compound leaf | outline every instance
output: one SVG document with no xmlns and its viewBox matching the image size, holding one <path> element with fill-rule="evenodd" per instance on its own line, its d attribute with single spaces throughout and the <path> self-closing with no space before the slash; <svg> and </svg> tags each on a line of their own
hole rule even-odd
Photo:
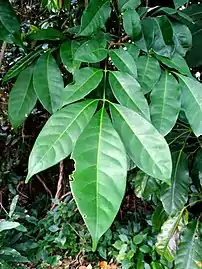
<svg viewBox="0 0 202 269">
<path fill-rule="evenodd" d="M 118 211 L 125 192 L 127 168 L 127 161 L 125 149 L 117 133 L 113 127 L 109 118 L 103 107 L 91 120 L 78 140 L 74 150 L 72 156 L 76 163 L 76 170 L 74 174 L 74 179 L 71 183 L 71 188 L 74 198 L 93 239 L 93 250 L 95 250 L 99 239 L 106 231 L 110 226 L 114 219 Z"/>
<path fill-rule="evenodd" d="M 67 157 L 71 153 L 76 142 L 78 138 L 90 120 L 94 113 L 97 106 L 97 101 L 91 100 L 73 104 L 65 107 L 58 111 L 53 115 L 52 115 L 43 128 L 38 137 L 35 143 L 29 158 L 28 171 L 26 182 L 35 174 L 48 168 L 56 164 L 60 161 Z"/>
<path fill-rule="evenodd" d="M 146 120 L 136 112 L 120 105 L 115 104 L 111 104 L 110 109 L 113 123 L 123 142 L 129 156 L 139 168 L 149 175 L 153 177 L 169 183 L 171 175 L 172 167 L 171 155 L 167 144 L 165 140 L 153 126 L 153 125 Z"/>
</svg>

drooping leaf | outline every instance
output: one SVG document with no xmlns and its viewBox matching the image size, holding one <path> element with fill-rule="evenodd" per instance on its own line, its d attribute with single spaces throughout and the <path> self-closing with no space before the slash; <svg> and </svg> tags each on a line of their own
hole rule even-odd
<svg viewBox="0 0 202 269">
<path fill-rule="evenodd" d="M 118 5 L 121 12 L 122 12 L 127 9 L 136 9 L 141 3 L 141 1 L 139 0 L 118 0 Z"/>
<path fill-rule="evenodd" d="M 156 58 L 169 68 L 174 69 L 180 73 L 184 75 L 191 76 L 192 76 L 188 66 L 185 60 L 180 54 L 176 53 L 175 53 L 171 59 L 157 55 L 156 54 Z"/>
<path fill-rule="evenodd" d="M 74 174 L 74 179 L 71 183 L 71 189 L 79 209 L 89 230 L 93 240 L 93 250 L 95 250 L 100 237 L 103 235 L 110 226 L 114 219 L 119 209 L 125 190 L 126 183 L 127 165 L 126 153 L 123 145 L 118 135 L 114 129 L 104 108 L 102 108 L 91 120 L 78 140 L 74 150 L 72 156 L 76 163 L 76 170 Z"/>
<path fill-rule="evenodd" d="M 140 84 L 142 88 L 143 93 L 145 94 L 151 91 L 159 79 L 159 78 L 161 74 L 161 69 L 158 61 L 154 58 L 148 55 L 146 56 L 140 56 L 138 59 L 137 63 L 138 77 L 138 81 Z"/>
<path fill-rule="evenodd" d="M 175 47 L 177 53 L 184 57 L 189 49 L 191 49 L 192 45 L 192 35 L 188 27 L 187 26 L 177 22 L 172 22 L 172 26 L 173 30 Z"/>
<path fill-rule="evenodd" d="M 140 35 L 141 31 L 141 25 L 140 18 L 138 14 L 135 9 L 128 9 L 124 11 L 123 16 L 123 26 L 126 33 L 134 40 Z"/>
<path fill-rule="evenodd" d="M 69 72 L 74 74 L 75 71 L 80 68 L 81 62 L 79 61 L 74 60 L 74 56 L 76 52 L 81 45 L 81 42 L 79 42 L 75 40 L 69 40 L 67 41 L 61 45 L 60 50 L 60 56 L 64 65 L 64 66 Z"/>
<path fill-rule="evenodd" d="M 16 31 L 20 29 L 20 25 L 16 15 L 9 1 L 5 0 L 0 0 L 0 22 L 5 29 L 10 33 L 14 33 Z"/>
<path fill-rule="evenodd" d="M 63 101 L 63 105 L 69 104 L 75 101 L 79 100 L 83 98 L 98 86 L 102 79 L 103 75 L 102 69 L 98 69 L 90 67 L 86 67 L 81 69 L 80 69 L 75 72 L 74 79 L 75 83 L 73 84 L 67 85 L 63 91 L 62 99 Z"/>
<path fill-rule="evenodd" d="M 193 220 L 193 221 L 189 223 L 187 227 L 184 230 L 183 235 L 181 241 L 179 245 L 179 249 L 178 249 L 175 261 L 176 268 L 179 269 L 197 269 L 202 268 L 202 263 L 201 265 L 202 259 L 201 260 L 202 250 L 202 236 L 200 233 L 200 228 L 199 226 L 201 225 L 199 221 Z"/>
<path fill-rule="evenodd" d="M 65 37 L 61 31 L 60 33 L 60 31 L 53 28 L 49 28 L 45 29 L 40 29 L 36 31 L 35 31 L 28 35 L 28 39 L 33 40 L 64 40 L 65 38 Z"/>
<path fill-rule="evenodd" d="M 172 154 L 173 168 L 171 179 L 171 186 L 164 186 L 163 185 L 160 199 L 161 199 L 163 206 L 165 210 L 169 215 L 173 215 L 180 211 L 184 206 L 187 201 L 188 197 L 189 177 L 188 163 L 186 154 L 181 150 Z"/>
<path fill-rule="evenodd" d="M 179 74 L 177 74 L 181 81 L 182 97 L 182 106 L 184 109 L 187 118 L 192 129 L 196 136 L 198 136 L 202 135 L 202 120 L 201 122 L 202 114 L 202 85 L 198 81 L 193 78 L 189 78 Z"/>
<path fill-rule="evenodd" d="M 33 72 L 33 67 L 28 67 L 28 68 L 22 71 L 18 77 L 17 80 L 12 89 L 9 96 L 8 109 L 8 115 L 13 127 L 15 128 L 19 127 L 30 113 L 34 107 L 36 103 L 37 99 L 33 86 L 32 78 Z"/>
<path fill-rule="evenodd" d="M 51 54 L 52 53 L 44 53 L 38 60 L 34 69 L 33 78 L 33 83 L 35 91 L 41 103 L 49 113 L 53 113 L 55 112 L 61 107 L 62 103 L 62 94 L 64 87 L 63 79 L 58 66 L 55 60 Z"/>
<path fill-rule="evenodd" d="M 78 32 L 77 36 L 89 36 L 94 33 L 95 33 L 99 30 L 105 27 L 105 23 L 108 18 L 110 15 L 111 10 L 110 5 L 110 0 L 90 0 L 90 2 L 87 8 L 84 12 L 81 19 L 81 25 L 79 33 Z"/>
<path fill-rule="evenodd" d="M 133 180 L 133 184 L 135 193 L 138 198 L 144 199 L 146 200 L 159 189 L 159 186 L 155 178 L 153 178 L 150 176 L 146 174 L 142 171 L 138 171 L 136 175 Z"/>
<path fill-rule="evenodd" d="M 157 205 L 153 214 L 152 215 L 152 227 L 154 231 L 155 232 L 159 232 L 161 227 L 166 220 L 167 220 L 168 216 L 163 207 L 161 203 Z"/>
<path fill-rule="evenodd" d="M 10 221 L 6 221 L 4 220 L 0 222 L 0 232 L 7 230 L 14 229 L 18 227 L 19 225 L 20 227 L 20 223 L 18 222 Z"/>
<path fill-rule="evenodd" d="M 92 39 L 90 40 L 89 40 L 80 46 L 77 50 L 74 55 L 74 60 L 82 62 L 92 63 L 96 63 L 101 61 L 105 59 L 107 57 L 108 51 L 97 41 Z"/>
<path fill-rule="evenodd" d="M 180 95 L 179 85 L 177 81 L 174 76 L 167 71 L 166 71 L 161 75 L 160 79 L 154 87 L 150 96 L 151 100 L 150 106 L 151 120 L 153 124 L 160 133 L 164 136 L 168 134 L 175 124 L 176 122 L 181 108 Z"/>
<path fill-rule="evenodd" d="M 186 58 L 188 63 L 190 67 L 197 67 L 202 65 L 201 48 L 202 30 L 202 24 L 201 20 L 200 20 L 189 26 L 189 28 L 191 31 L 193 40 L 192 41 L 192 48 L 188 51 L 187 56 Z"/>
<path fill-rule="evenodd" d="M 3 80 L 3 82 L 5 82 L 12 78 L 17 76 L 17 75 L 31 64 L 32 64 L 35 59 L 39 56 L 42 51 L 43 50 L 38 47 L 37 49 L 31 52 L 24 57 L 17 61 L 15 65 L 11 67 L 4 77 Z"/>
<path fill-rule="evenodd" d="M 169 217 L 168 220 L 166 220 L 161 229 L 161 231 L 158 235 L 157 237 L 156 248 L 157 252 L 164 257 L 169 261 L 173 261 L 174 255 L 176 251 L 176 232 L 178 228 L 180 221 L 182 217 L 181 214 L 179 214 L 173 217 Z"/>
<path fill-rule="evenodd" d="M 171 175 L 172 168 L 172 164 L 170 152 L 167 144 L 164 138 L 158 132 L 151 123 L 150 123 L 137 113 L 132 110 L 117 104 L 111 104 L 110 109 L 114 125 L 122 140 L 129 156 L 140 169 L 149 175 L 153 177 L 169 183 Z"/>
<path fill-rule="evenodd" d="M 187 0 L 173 0 L 174 2 L 175 8 L 177 9 L 182 6 L 189 1 Z"/>
<path fill-rule="evenodd" d="M 56 164 L 65 158 L 70 155 L 77 140 L 79 136 L 82 132 L 90 120 L 94 113 L 97 105 L 97 101 L 91 100 L 73 104 L 65 107 L 54 114 L 47 122 L 40 133 L 35 143 L 29 158 L 28 173 L 26 180 L 27 183 L 31 177 L 35 174 L 48 168 Z"/>
<path fill-rule="evenodd" d="M 110 50 L 109 54 L 113 63 L 117 67 L 119 71 L 128 73 L 132 75 L 132 76 L 136 78 L 137 76 L 137 71 L 136 64 L 132 56 L 127 51 L 120 49 L 116 49 L 114 50 Z"/>
<path fill-rule="evenodd" d="M 141 90 L 139 83 L 130 75 L 126 73 L 116 71 L 114 72 L 110 72 L 109 77 L 109 82 L 112 90 L 116 98 L 119 102 L 122 105 L 134 110 L 135 111 L 143 116 L 147 119 L 150 120 L 149 107 L 145 98 Z"/>
<path fill-rule="evenodd" d="M 135 61 L 138 59 L 140 52 L 140 50 L 135 44 L 127 43 L 126 42 L 125 46 L 127 49 L 127 50 L 131 55 Z"/>
</svg>

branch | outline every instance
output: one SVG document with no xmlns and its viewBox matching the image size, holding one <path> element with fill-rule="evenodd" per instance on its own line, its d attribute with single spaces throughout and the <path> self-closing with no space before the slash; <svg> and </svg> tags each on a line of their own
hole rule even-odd
<svg viewBox="0 0 202 269">
<path fill-rule="evenodd" d="M 4 55 L 4 54 L 6 47 L 7 43 L 4 41 L 1 48 L 0 57 L 0 68 L 2 63 L 2 62 Z"/>
<path fill-rule="evenodd" d="M 39 181 L 40 181 L 44 188 L 47 192 L 48 193 L 50 194 L 51 198 L 53 198 L 53 196 L 51 192 L 47 186 L 46 185 L 44 181 L 43 183 L 43 181 L 37 174 L 36 176 Z"/>
</svg>

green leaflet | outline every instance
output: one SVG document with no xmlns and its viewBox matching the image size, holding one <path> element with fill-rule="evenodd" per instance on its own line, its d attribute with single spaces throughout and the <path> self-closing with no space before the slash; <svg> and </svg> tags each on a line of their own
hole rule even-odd
<svg viewBox="0 0 202 269">
<path fill-rule="evenodd" d="M 104 44 L 100 44 L 99 41 L 93 40 L 89 40 L 80 46 L 77 50 L 74 55 L 74 60 L 82 62 L 92 63 L 96 63 L 101 61 L 105 59 L 107 57 L 108 51 L 104 48 L 106 45 L 106 43 L 104 47 L 102 45 Z"/>
<path fill-rule="evenodd" d="M 176 232 L 178 228 L 181 218 L 182 218 L 181 213 L 173 217 L 169 217 L 165 222 L 161 228 L 161 232 L 159 233 L 157 237 L 156 248 L 157 252 L 164 257 L 169 261 L 173 261 L 174 255 L 176 251 L 176 247 L 177 245 L 176 243 L 177 239 Z"/>
<path fill-rule="evenodd" d="M 125 46 L 126 47 L 128 52 L 130 53 L 128 54 L 132 54 L 131 55 L 135 61 L 138 59 L 140 53 L 140 49 L 134 44 L 128 43 L 126 43 Z"/>
<path fill-rule="evenodd" d="M 163 206 L 165 210 L 169 215 L 173 215 L 182 210 L 188 198 L 189 178 L 188 162 L 186 154 L 181 150 L 172 154 L 173 168 L 173 170 L 171 180 L 171 186 L 162 186 L 161 196 L 160 198 L 162 202 Z"/>
<path fill-rule="evenodd" d="M 118 0 L 118 5 L 121 12 L 122 12 L 127 9 L 136 9 L 141 3 L 141 1 L 139 0 Z"/>
<path fill-rule="evenodd" d="M 123 26 L 126 33 L 134 40 L 140 35 L 142 29 L 141 26 L 140 18 L 138 14 L 135 9 L 128 9 L 124 11 L 123 16 Z"/>
<path fill-rule="evenodd" d="M 188 66 L 185 60 L 180 54 L 176 53 L 174 53 L 173 57 L 170 59 L 157 55 L 156 56 L 157 59 L 162 62 L 162 63 L 170 68 L 174 69 L 180 73 L 184 75 L 190 76 L 190 77 L 192 76 Z"/>
<path fill-rule="evenodd" d="M 170 183 L 170 180 L 172 168 L 172 164 L 170 152 L 167 144 L 164 138 L 158 132 L 151 123 L 150 123 L 137 113 L 132 110 L 117 104 L 111 104 L 110 109 L 113 123 L 123 142 L 129 156 L 139 168 L 149 175 L 160 180 Z"/>
<path fill-rule="evenodd" d="M 152 227 L 154 231 L 155 232 L 159 232 L 161 228 L 161 227 L 163 224 L 167 219 L 168 218 L 167 214 L 164 209 L 161 203 L 157 205 L 153 214 L 152 215 Z"/>
<path fill-rule="evenodd" d="M 184 109 L 186 116 L 193 131 L 197 137 L 201 135 L 202 135 L 202 120 L 201 122 L 202 114 L 202 85 L 197 80 L 193 78 L 189 78 L 182 75 L 176 73 L 176 74 L 180 79 L 181 83 L 182 95 L 182 106 Z"/>
<path fill-rule="evenodd" d="M 3 80 L 3 82 L 5 82 L 10 79 L 16 76 L 22 71 L 26 68 L 31 64 L 32 64 L 35 59 L 39 56 L 42 51 L 43 50 L 38 47 L 39 48 L 35 48 L 37 49 L 33 51 L 28 54 L 24 57 L 19 60 L 15 65 L 11 67 L 4 77 Z"/>
<path fill-rule="evenodd" d="M 33 82 L 35 91 L 41 103 L 44 107 L 49 113 L 53 113 L 55 112 L 61 107 L 62 103 L 62 94 L 64 87 L 63 79 L 58 66 L 55 60 L 51 54 L 52 53 L 44 53 L 38 60 L 35 67 L 33 75 Z"/>
<path fill-rule="evenodd" d="M 158 61 L 154 58 L 148 55 L 146 56 L 141 56 L 138 58 L 137 65 L 138 77 L 137 79 L 140 84 L 142 88 L 143 93 L 145 94 L 151 91 L 159 79 L 159 78 L 161 74 L 161 69 Z"/>
<path fill-rule="evenodd" d="M 81 25 L 79 33 L 78 32 L 77 36 L 89 36 L 101 29 L 105 27 L 105 23 L 108 18 L 110 15 L 111 10 L 110 5 L 110 0 L 91 0 L 87 8 L 84 12 L 81 19 Z"/>
<path fill-rule="evenodd" d="M 35 143 L 29 158 L 28 171 L 26 182 L 35 174 L 48 168 L 56 164 L 60 161 L 67 157 L 71 153 L 76 142 L 78 138 L 90 120 L 94 113 L 97 106 L 97 100 L 91 100 L 73 104 L 65 107 L 54 114 L 50 118 L 45 125 L 39 135 Z"/>
<path fill-rule="evenodd" d="M 79 100 L 83 98 L 93 90 L 99 85 L 102 79 L 103 75 L 103 71 L 100 69 L 98 69 L 90 67 L 85 67 L 75 72 L 74 79 L 75 83 L 73 85 L 71 84 L 67 85 L 63 91 L 62 98 L 63 102 L 63 106 Z"/>
<path fill-rule="evenodd" d="M 9 96 L 8 109 L 9 118 L 11 122 L 13 127 L 15 128 L 19 127 L 30 113 L 34 107 L 36 103 L 37 99 L 37 97 L 34 90 L 32 81 L 33 67 L 28 67 L 28 68 L 21 72 L 17 79 L 17 80 L 12 89 Z"/>
<path fill-rule="evenodd" d="M 137 76 L 137 71 L 136 64 L 133 58 L 130 53 L 122 49 L 113 49 L 115 50 L 110 50 L 109 54 L 113 63 L 117 67 L 119 71 L 128 73 L 131 75 L 136 78 Z"/>
<path fill-rule="evenodd" d="M 189 223 L 187 227 L 184 229 L 183 234 L 181 241 L 179 245 L 179 249 L 178 249 L 175 261 L 176 268 L 179 269 L 197 269 L 201 268 L 202 264 L 201 256 L 202 254 L 202 236 L 200 233 L 200 221 L 193 220 L 193 221 Z"/>
<path fill-rule="evenodd" d="M 133 184 L 135 193 L 138 198 L 144 199 L 146 200 L 159 189 L 159 187 L 158 183 L 155 178 L 153 178 L 150 176 L 141 171 L 138 171 L 134 179 L 133 180 Z"/>
<path fill-rule="evenodd" d="M 92 237 L 93 243 L 93 250 L 95 251 L 98 242 L 101 237 L 111 225 L 118 211 L 125 192 L 127 169 L 127 162 L 125 149 L 118 135 L 114 129 L 108 116 L 103 107 L 91 120 L 76 143 L 72 156 L 76 163 L 76 170 L 74 174 L 74 179 L 71 183 L 71 188 L 74 198 Z"/>
<path fill-rule="evenodd" d="M 159 81 L 158 82 L 154 87 L 150 96 L 151 98 L 150 108 L 151 118 L 153 124 L 160 133 L 164 136 L 168 134 L 176 123 L 181 107 L 180 96 L 180 92 L 178 83 L 174 76 L 167 71 L 165 71 L 161 76 Z"/>
<path fill-rule="evenodd" d="M 81 62 L 79 61 L 74 60 L 74 56 L 76 52 L 81 45 L 82 43 L 75 40 L 69 40 L 67 41 L 61 45 L 60 50 L 60 56 L 64 65 L 64 66 L 70 73 L 74 74 L 75 71 L 80 68 Z"/>
<path fill-rule="evenodd" d="M 20 226 L 20 223 L 18 222 L 10 221 L 6 221 L 4 220 L 0 222 L 0 232 L 7 230 L 14 229 Z"/>
<path fill-rule="evenodd" d="M 116 71 L 114 72 L 110 72 L 109 77 L 109 82 L 112 90 L 116 98 L 119 102 L 122 105 L 134 110 L 135 111 L 144 117 L 148 120 L 150 120 L 149 107 L 147 101 L 144 96 L 142 92 L 139 84 L 132 76 L 127 73 L 124 73 Z"/>
<path fill-rule="evenodd" d="M 46 29 L 40 29 L 36 31 L 35 31 L 28 35 L 28 38 L 31 40 L 64 40 L 65 38 L 65 37 L 62 32 L 59 31 L 53 28 L 48 28 Z"/>
<path fill-rule="evenodd" d="M 151 48 L 154 41 L 154 36 L 155 24 L 153 18 L 145 18 L 141 20 L 142 29 L 142 33 L 138 39 L 135 43 L 137 47 L 138 47 L 142 50 L 146 52 L 148 52 Z"/>
</svg>

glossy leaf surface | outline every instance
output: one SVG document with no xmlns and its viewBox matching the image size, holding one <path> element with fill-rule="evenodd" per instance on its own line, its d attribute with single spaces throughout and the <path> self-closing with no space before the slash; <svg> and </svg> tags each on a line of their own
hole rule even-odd
<svg viewBox="0 0 202 269">
<path fill-rule="evenodd" d="M 81 99 L 83 98 L 98 86 L 102 79 L 103 75 L 102 69 L 98 69 L 89 67 L 86 67 L 76 71 L 75 74 L 74 79 L 75 83 L 67 85 L 63 91 L 62 99 L 63 101 L 63 105 L 65 105 Z"/>
<path fill-rule="evenodd" d="M 171 175 L 172 168 L 172 164 L 170 152 L 167 144 L 165 140 L 158 132 L 151 123 L 150 123 L 137 113 L 132 110 L 125 107 L 118 105 L 114 104 L 110 105 L 110 109 L 114 125 L 121 138 L 130 157 L 139 168 L 143 171 L 149 175 L 153 177 L 169 183 Z"/>
<path fill-rule="evenodd" d="M 63 79 L 58 66 L 55 60 L 51 54 L 52 53 L 44 53 L 38 60 L 35 67 L 33 75 L 33 82 L 35 91 L 41 103 L 49 113 L 53 113 L 55 112 L 61 107 L 62 103 L 62 94 L 64 86 Z"/>
<path fill-rule="evenodd" d="M 128 73 L 134 77 L 136 78 L 137 76 L 137 71 L 136 64 L 132 56 L 127 51 L 120 49 L 116 49 L 114 50 L 110 50 L 109 56 L 110 54 L 111 59 L 114 64 L 118 69 L 119 71 Z"/>
<path fill-rule="evenodd" d="M 182 106 L 184 109 L 187 118 L 192 129 L 196 136 L 198 136 L 202 135 L 202 120 L 201 122 L 202 114 L 202 85 L 198 81 L 193 78 L 189 78 L 178 74 L 178 78 L 179 77 L 181 81 L 182 97 Z"/>
<path fill-rule="evenodd" d="M 142 88 L 143 93 L 145 94 L 151 91 L 159 79 L 160 75 L 161 75 L 161 71 L 159 63 L 156 59 L 150 56 L 140 56 L 138 59 L 137 63 L 138 77 L 138 81 L 140 84 Z"/>
<path fill-rule="evenodd" d="M 127 9 L 136 9 L 141 3 L 141 1 L 139 0 L 118 0 L 118 4 L 120 11 L 123 11 Z"/>
<path fill-rule="evenodd" d="M 56 164 L 65 158 L 70 155 L 77 140 L 79 136 L 82 132 L 90 120 L 94 113 L 98 102 L 94 100 L 90 100 L 70 105 L 60 110 L 53 115 L 47 122 L 40 133 L 35 143 L 29 158 L 28 171 L 26 182 L 35 174 L 48 168 Z"/>
<path fill-rule="evenodd" d="M 193 221 L 189 223 L 187 227 L 184 230 L 183 235 L 181 241 L 179 245 L 179 248 L 177 252 L 175 263 L 177 269 L 197 269 L 201 268 L 201 264 L 202 246 L 202 237 L 200 234 L 200 228 L 199 226 L 201 225 L 199 221 L 193 220 Z"/>
<path fill-rule="evenodd" d="M 84 12 L 81 19 L 81 23 L 80 32 L 77 34 L 80 36 L 89 36 L 94 33 L 95 33 L 99 30 L 105 27 L 105 23 L 108 18 L 110 15 L 111 10 L 110 5 L 110 0 L 91 0 L 87 8 Z"/>
<path fill-rule="evenodd" d="M 74 60 L 82 62 L 92 63 L 96 63 L 101 61 L 105 59 L 107 57 L 108 51 L 97 41 L 92 39 L 86 42 L 79 47 L 75 53 L 74 58 Z"/>
<path fill-rule="evenodd" d="M 0 0 L 0 24 L 10 33 L 12 33 L 20 29 L 20 25 L 15 13 L 9 1 L 5 0 Z"/>
<path fill-rule="evenodd" d="M 162 189 L 161 198 L 160 198 L 164 207 L 165 211 L 170 215 L 176 214 L 178 212 L 182 209 L 187 201 L 188 197 L 189 179 L 188 161 L 187 158 L 186 154 L 181 150 L 178 152 L 173 153 L 172 158 L 173 164 L 173 168 L 171 180 L 171 186 L 163 186 Z"/>
<path fill-rule="evenodd" d="M 163 225 L 160 232 L 157 237 L 156 248 L 157 252 L 161 255 L 165 257 L 168 261 L 173 261 L 174 255 L 176 251 L 175 233 L 178 227 L 179 223 L 181 219 L 181 214 L 179 214 L 174 217 L 169 217 Z"/>
<path fill-rule="evenodd" d="M 9 117 L 13 127 L 15 128 L 19 127 L 30 113 L 34 107 L 36 103 L 37 99 L 37 97 L 34 90 L 32 81 L 33 67 L 28 67 L 28 68 L 21 72 L 17 79 L 17 80 L 12 89 L 9 96 L 8 109 L 8 111 Z"/>
<path fill-rule="evenodd" d="M 160 79 L 154 87 L 150 96 L 151 98 L 150 109 L 151 115 L 151 119 L 153 124 L 160 133 L 164 136 L 168 134 L 175 124 L 177 120 L 179 112 L 181 108 L 180 96 L 180 92 L 178 83 L 174 76 L 167 71 L 166 71 L 161 75 Z"/>
<path fill-rule="evenodd" d="M 141 90 L 139 83 L 130 75 L 126 73 L 116 71 L 114 72 L 110 72 L 109 77 L 109 82 L 112 90 L 116 98 L 119 102 L 121 104 L 124 106 L 129 108 L 137 112 L 147 119 L 150 120 L 149 107 L 145 98 Z"/>
<path fill-rule="evenodd" d="M 140 35 L 141 31 L 141 25 L 140 18 L 138 14 L 135 9 L 128 9 L 124 11 L 123 16 L 123 26 L 125 31 L 133 40 L 137 38 Z"/>
<path fill-rule="evenodd" d="M 93 249 L 95 250 L 99 239 L 110 226 L 114 219 L 118 211 L 125 192 L 127 168 L 127 161 L 124 147 L 117 133 L 114 129 L 108 116 L 103 107 L 91 120 L 78 140 L 74 150 L 72 156 L 76 163 L 76 170 L 74 174 L 74 179 L 71 183 L 71 188 L 74 198 L 93 239 Z"/>
</svg>

